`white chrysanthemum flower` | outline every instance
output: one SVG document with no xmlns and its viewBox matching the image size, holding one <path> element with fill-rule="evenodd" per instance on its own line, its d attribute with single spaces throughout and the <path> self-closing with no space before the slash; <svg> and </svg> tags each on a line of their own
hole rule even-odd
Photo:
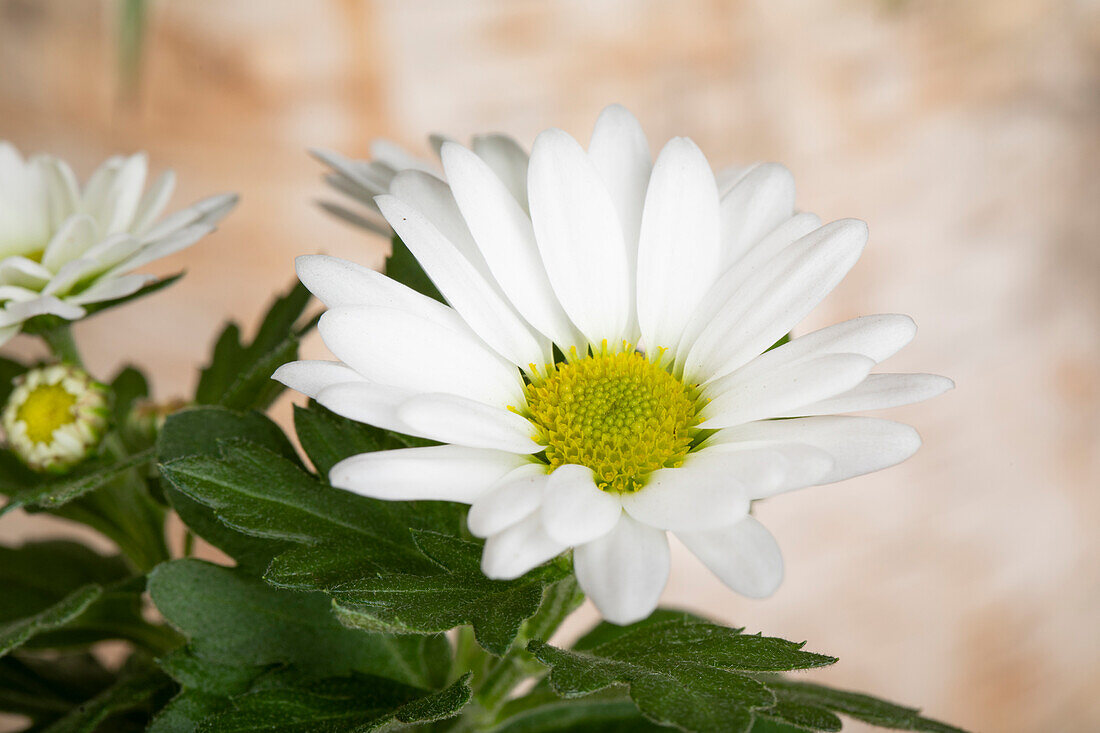
<svg viewBox="0 0 1100 733">
<path fill-rule="evenodd" d="M 655 607 L 670 572 L 667 532 L 672 532 L 733 590 L 755 598 L 772 594 L 782 579 L 782 559 L 774 538 L 750 513 L 751 502 L 797 488 L 838 481 L 896 464 L 916 452 L 921 440 L 911 427 L 882 419 L 837 415 L 924 400 L 953 386 L 948 378 L 916 374 L 869 374 L 872 367 L 904 346 L 916 332 L 912 319 L 902 315 L 869 316 L 833 325 L 769 350 L 835 287 L 860 256 L 868 234 L 864 223 L 845 219 L 822 226 L 815 215 L 794 212 L 794 183 L 788 170 L 772 163 L 752 167 L 720 188 L 700 150 L 688 138 L 671 139 L 653 164 L 638 121 L 614 105 L 599 117 L 587 152 L 567 134 L 554 128 L 539 135 L 529 159 L 517 150 L 511 166 L 527 169 L 523 196 L 476 154 L 450 141 L 440 151 L 447 182 L 418 170 L 398 172 L 377 205 L 451 305 L 442 305 L 370 270 L 330 257 L 304 256 L 297 263 L 300 279 L 329 307 L 318 328 L 339 362 L 300 361 L 283 366 L 274 377 L 346 417 L 445 443 L 439 446 L 363 454 L 343 461 L 330 471 L 332 485 L 376 498 L 448 500 L 472 504 L 467 523 L 474 534 L 486 538 L 483 572 L 496 579 L 514 578 L 572 547 L 577 580 L 607 619 L 622 624 L 646 617 Z"/>
<path fill-rule="evenodd" d="M 62 473 L 83 461 L 95 451 L 108 425 L 108 392 L 105 386 L 96 382 L 83 370 L 71 365 L 53 365 L 34 369 L 19 377 L 0 417 L 0 422 L 11 450 L 34 471 Z"/>
<path fill-rule="evenodd" d="M 82 189 L 68 164 L 51 156 L 36 156 L 25 161 L 11 144 L 0 140 L 0 345 L 15 335 L 27 319 L 48 313 L 71 321 L 86 315 L 86 306 L 131 295 L 156 278 L 133 270 L 191 245 L 212 230 L 236 203 L 237 196 L 228 194 L 211 197 L 157 221 L 173 192 L 176 179 L 171 171 L 165 172 L 144 192 L 148 161 L 144 154 L 111 157 L 96 170 Z"/>
</svg>

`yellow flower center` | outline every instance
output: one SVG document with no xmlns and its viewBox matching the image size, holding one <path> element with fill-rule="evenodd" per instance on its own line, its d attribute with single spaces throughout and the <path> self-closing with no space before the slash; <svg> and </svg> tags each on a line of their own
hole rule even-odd
<svg viewBox="0 0 1100 733">
<path fill-rule="evenodd" d="M 38 386 L 27 397 L 16 413 L 17 419 L 26 425 L 28 440 L 37 443 L 50 443 L 55 429 L 75 421 L 73 410 L 77 397 L 69 392 L 60 384 L 47 384 Z"/>
<path fill-rule="evenodd" d="M 701 402 L 696 389 L 679 381 L 658 363 L 627 347 L 617 352 L 608 352 L 606 345 L 597 352 L 579 359 L 574 349 L 569 361 L 547 366 L 525 387 L 526 410 L 520 411 L 537 426 L 547 461 L 552 469 L 567 464 L 579 464 L 593 469 L 598 486 L 605 491 L 632 492 L 642 487 L 648 474 L 660 468 L 679 466 L 693 443 Z"/>
</svg>

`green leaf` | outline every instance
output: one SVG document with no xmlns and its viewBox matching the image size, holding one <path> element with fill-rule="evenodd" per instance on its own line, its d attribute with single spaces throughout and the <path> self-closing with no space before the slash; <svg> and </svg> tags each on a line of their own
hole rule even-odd
<svg viewBox="0 0 1100 733">
<path fill-rule="evenodd" d="M 338 604 L 337 611 L 345 622 L 366 628 L 379 628 L 418 633 L 441 632 L 467 623 L 472 625 L 478 642 L 492 654 L 503 655 L 514 640 L 524 620 L 535 614 L 542 600 L 543 587 L 570 574 L 566 562 L 557 561 L 543 566 L 514 581 L 496 581 L 488 579 L 480 569 L 481 544 L 435 532 L 419 530 L 413 532 L 417 547 L 438 565 L 432 572 L 389 572 L 350 581 L 330 590 Z"/>
<path fill-rule="evenodd" d="M 644 621 L 616 633 L 606 629 L 588 637 L 586 649 L 570 651 L 556 648 L 536 640 L 528 644 L 528 650 L 551 669 L 550 684 L 561 696 L 574 697 L 586 695 L 616 684 L 628 684 L 630 697 L 650 720 L 692 731 L 749 731 L 753 721 L 753 711 L 775 707 L 776 698 L 764 684 L 746 672 L 804 669 L 832 664 L 835 658 L 801 651 L 802 645 L 780 639 L 753 635 L 711 624 L 684 613 L 668 618 Z"/>
<path fill-rule="evenodd" d="M 255 536 L 301 543 L 315 543 L 327 540 L 361 545 L 367 559 L 377 570 L 393 566 L 422 568 L 430 566 L 413 545 L 407 524 L 397 512 L 387 511 L 386 502 L 374 501 L 329 487 L 284 458 L 253 443 L 222 443 L 223 458 L 196 456 L 181 458 L 163 465 L 162 472 L 176 489 L 215 511 L 221 521 L 233 529 Z"/>
<path fill-rule="evenodd" d="M 294 420 L 296 432 L 304 450 L 320 475 L 327 477 L 333 465 L 347 457 L 368 452 L 420 446 L 431 442 L 398 434 L 340 416 L 312 402 L 308 408 L 294 405 Z"/>
<path fill-rule="evenodd" d="M 106 720 L 121 713 L 145 706 L 157 695 L 168 691 L 172 685 L 171 680 L 160 670 L 150 665 L 133 664 L 132 659 L 116 682 L 89 700 L 76 707 L 68 714 L 47 728 L 45 733 L 92 733 Z"/>
<path fill-rule="evenodd" d="M 97 694 L 113 682 L 114 678 L 91 654 L 68 655 L 47 659 L 17 653 L 0 659 L 0 711 L 24 715 L 39 724 L 57 719 L 79 704 Z"/>
<path fill-rule="evenodd" d="M 30 510 L 37 509 L 53 509 L 64 505 L 84 495 L 97 490 L 133 469 L 149 463 L 154 459 L 154 453 L 151 448 L 135 454 L 111 461 L 98 460 L 90 464 L 86 464 L 75 471 L 59 478 L 46 480 L 31 488 L 26 489 L 11 496 L 7 504 L 0 509 L 0 516 L 20 507 Z"/>
<path fill-rule="evenodd" d="M 441 302 L 445 302 L 444 298 L 430 279 L 414 256 L 396 233 L 391 240 L 391 253 L 385 264 L 384 273 L 392 279 L 405 285 L 422 294 Z"/>
<path fill-rule="evenodd" d="M 78 543 L 62 541 L 26 543 L 21 548 L 0 548 L 0 586 L 5 590 L 0 596 L 0 624 L 35 614 L 61 601 L 73 591 L 91 582 L 103 588 L 100 596 L 80 614 L 58 629 L 36 635 L 27 645 L 40 648 L 80 646 L 104 639 L 126 639 L 158 650 L 178 644 L 178 638 L 167 628 L 149 624 L 143 617 L 141 595 L 145 587 L 142 578 L 129 578 L 130 570 L 122 557 L 101 555 Z"/>
<path fill-rule="evenodd" d="M 506 703 L 496 717 L 503 722 L 489 729 L 494 733 L 648 733 L 658 731 L 668 731 L 667 727 L 657 725 L 644 718 L 637 707 L 621 689 L 605 690 L 580 699 L 564 699 L 541 685 L 529 694 Z"/>
<path fill-rule="evenodd" d="M 137 401 L 148 397 L 149 393 L 148 381 L 143 373 L 133 366 L 125 366 L 115 377 L 110 384 L 110 389 L 113 396 L 112 408 L 114 424 L 122 427 Z"/>
<path fill-rule="evenodd" d="M 158 438 L 158 459 L 162 464 L 185 456 L 202 455 L 219 455 L 218 441 L 232 439 L 243 439 L 262 446 L 294 462 L 298 460 L 295 450 L 280 428 L 259 412 L 238 412 L 215 406 L 205 406 L 180 411 L 169 416 Z M 169 481 L 162 481 L 166 497 L 191 530 L 232 557 L 241 566 L 260 574 L 267 568 L 272 558 L 287 547 L 287 543 L 262 540 L 231 529 L 217 518 L 211 509 L 173 488 Z"/>
<path fill-rule="evenodd" d="M 203 720 L 213 716 L 227 708 L 229 704 L 229 699 L 192 689 L 188 689 L 181 692 L 159 711 L 147 729 L 145 733 L 191 733 L 196 730 Z"/>
<path fill-rule="evenodd" d="M 0 625 L 0 656 L 6 655 L 38 634 L 58 628 L 70 622 L 81 614 L 96 600 L 100 597 L 103 591 L 101 586 L 94 584 L 88 584 L 74 591 L 58 602 L 39 612 L 29 616 L 13 620 Z"/>
<path fill-rule="evenodd" d="M 164 463 L 187 456 L 202 455 L 218 455 L 220 442 L 227 440 L 245 440 L 263 447 L 291 461 L 298 462 L 297 453 L 283 431 L 273 422 L 261 413 L 252 411 L 237 411 L 215 406 L 200 406 L 179 411 L 168 417 L 158 439 L 157 452 L 158 461 Z"/>
<path fill-rule="evenodd" d="M 369 676 L 356 675 L 347 677 L 312 681 L 300 687 L 280 687 L 259 690 L 232 699 L 232 709 L 207 719 L 198 727 L 199 731 L 210 733 L 311 733 L 315 731 L 358 732 L 374 731 L 394 721 L 401 723 L 431 722 L 455 716 L 470 699 L 469 674 L 442 691 L 425 695 L 407 687 Z"/>
<path fill-rule="evenodd" d="M 793 681 L 777 677 L 763 679 L 783 706 L 799 706 L 804 709 L 831 711 L 880 727 L 902 730 L 932 733 L 965 733 L 960 729 L 947 724 L 920 716 L 919 710 L 898 705 L 864 694 L 838 690 L 812 683 Z M 796 722 L 780 713 L 779 718 L 785 722 Z"/>
<path fill-rule="evenodd" d="M 236 409 L 266 408 L 284 388 L 269 378 L 277 367 L 297 357 L 298 339 L 312 327 L 312 322 L 301 328 L 295 326 L 309 302 L 310 293 L 298 282 L 286 294 L 276 299 L 265 315 L 253 341 L 246 346 L 241 340 L 239 327 L 234 322 L 226 326 L 216 343 L 211 363 L 202 371 L 194 400 L 201 404 L 217 404 Z"/>
<path fill-rule="evenodd" d="M 289 663 L 304 674 L 328 676 L 357 671 L 377 675 L 419 687 L 430 688 L 434 682 L 431 672 L 414 661 L 423 650 L 417 639 L 393 639 L 346 628 L 331 614 L 330 603 L 323 595 L 280 591 L 238 570 L 225 568 L 189 558 L 160 565 L 149 578 L 149 592 L 156 606 L 166 619 L 190 640 L 190 649 L 195 659 L 226 665 L 259 667 Z M 179 674 L 179 659 L 167 669 Z M 423 657 L 428 663 L 439 664 L 439 657 Z"/>
</svg>

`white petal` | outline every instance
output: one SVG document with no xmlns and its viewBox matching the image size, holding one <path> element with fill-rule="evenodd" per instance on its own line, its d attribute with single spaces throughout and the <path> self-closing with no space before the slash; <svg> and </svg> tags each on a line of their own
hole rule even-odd
<svg viewBox="0 0 1100 733">
<path fill-rule="evenodd" d="M 103 223 L 100 213 L 119 171 L 126 159 L 122 156 L 115 155 L 109 158 L 102 163 L 95 169 L 84 186 L 80 204 L 80 213 L 88 213 L 101 224 Z"/>
<path fill-rule="evenodd" d="M 390 500 L 440 500 L 470 503 L 507 473 L 527 461 L 526 457 L 499 451 L 444 445 L 419 448 L 398 449 L 361 454 L 341 461 L 332 468 L 329 478 L 333 486 L 374 498 Z"/>
<path fill-rule="evenodd" d="M 793 243 L 821 226 L 820 219 L 814 214 L 801 212 L 782 224 L 760 242 L 751 247 L 743 257 L 724 271 L 704 297 L 682 335 L 678 349 L 678 363 L 682 364 L 701 332 L 712 322 L 727 303 L 742 287 L 749 276 Z"/>
<path fill-rule="evenodd" d="M 449 186 L 435 176 L 417 170 L 406 170 L 396 175 L 390 187 L 391 193 L 417 210 L 435 226 L 498 293 L 503 295 L 464 220 Z"/>
<path fill-rule="evenodd" d="M 176 179 L 173 171 L 169 170 L 161 174 L 142 198 L 134 217 L 130 230 L 135 234 L 139 235 L 152 226 L 157 217 L 162 213 L 171 197 L 175 187 Z"/>
<path fill-rule="evenodd" d="M 943 376 L 928 374 L 871 374 L 857 386 L 848 391 L 778 416 L 785 417 L 822 415 L 882 409 L 915 403 L 935 397 L 953 388 L 955 382 Z"/>
<path fill-rule="evenodd" d="M 743 166 L 727 166 L 715 172 L 715 176 L 721 197 L 727 193 L 742 179 L 755 168 L 761 164 L 757 163 Z"/>
<path fill-rule="evenodd" d="M 94 243 L 96 232 L 94 221 L 86 215 L 74 215 L 65 220 L 57 230 L 47 246 L 42 258 L 42 264 L 47 268 L 55 272 L 63 265 L 82 256 Z"/>
<path fill-rule="evenodd" d="M 394 142 L 384 139 L 374 139 L 370 145 L 370 154 L 373 159 L 384 164 L 396 172 L 407 169 L 422 170 L 431 173 L 435 173 L 437 169 L 431 162 L 410 153 Z"/>
<path fill-rule="evenodd" d="M 325 343 L 337 358 L 371 381 L 423 393 L 441 392 L 460 395 L 501 407 L 523 404 L 523 386 L 519 372 L 514 366 L 492 352 L 469 329 L 459 330 L 404 310 L 366 306 L 331 309 L 321 317 L 318 327 Z"/>
<path fill-rule="evenodd" d="M 717 188 L 711 171 L 701 151 L 687 138 L 674 138 L 662 150 L 653 169 L 646 197 L 639 239 L 637 283 L 637 313 L 643 341 L 647 350 L 676 346 L 697 305 L 717 276 L 721 259 Z"/>
<path fill-rule="evenodd" d="M 239 197 L 235 194 L 219 194 L 202 200 L 186 208 L 171 214 L 163 219 L 142 235 L 142 241 L 149 242 L 160 240 L 181 229 L 196 224 L 217 225 L 238 203 Z"/>
<path fill-rule="evenodd" d="M 541 260 L 530 219 L 501 181 L 481 159 L 460 145 L 448 142 L 443 145 L 441 153 L 447 177 L 464 219 L 495 279 L 521 315 L 534 327 L 564 349 L 574 345 L 582 348 L 585 342 L 568 318 L 555 296 Z"/>
<path fill-rule="evenodd" d="M 424 216 L 405 202 L 392 195 L 383 195 L 376 199 L 382 212 L 443 295 L 476 334 L 496 352 L 516 365 L 525 368 L 531 364 L 547 363 L 550 356 L 549 343 L 525 324 L 510 306 L 446 237 Z"/>
<path fill-rule="evenodd" d="M 674 531 L 704 529 L 726 525 L 748 513 L 750 494 L 782 483 L 785 458 L 779 452 L 763 449 L 752 451 L 690 453 L 681 467 L 661 469 L 652 473 L 646 485 L 635 493 L 622 495 L 623 507 L 632 517 L 648 525 Z"/>
<path fill-rule="evenodd" d="M 53 228 L 59 228 L 65 220 L 77 213 L 80 206 L 80 190 L 76 177 L 69 165 L 63 161 L 52 157 L 43 160 L 43 174 L 47 182 L 49 200 L 50 218 Z"/>
<path fill-rule="evenodd" d="M 532 462 L 518 467 L 501 478 L 498 483 L 474 501 L 467 515 L 467 526 L 473 535 L 484 538 L 501 532 L 528 517 L 538 510 L 549 478 L 546 465 Z"/>
<path fill-rule="evenodd" d="M 654 611 L 668 578 L 670 567 L 670 554 L 665 533 L 624 516 L 611 533 L 600 539 L 578 547 L 574 553 L 574 566 L 579 584 L 607 620 L 613 623 L 624 625 L 644 619 Z"/>
<path fill-rule="evenodd" d="M 357 381 L 353 380 L 336 383 L 321 387 L 314 397 L 318 403 L 335 413 L 347 418 L 397 432 L 408 434 L 415 434 L 413 430 L 397 417 L 397 410 L 401 404 L 415 395 L 411 390 L 363 381 L 357 374 Z"/>
<path fill-rule="evenodd" d="M 765 499 L 786 492 L 818 484 L 835 467 L 835 460 L 831 454 L 820 448 L 802 443 L 770 443 L 763 441 L 742 441 L 730 443 L 706 443 L 706 447 L 696 452 L 701 456 L 714 456 L 718 454 L 745 451 L 749 452 L 765 450 L 774 453 L 782 475 L 776 481 L 774 475 L 765 476 L 766 480 L 755 483 L 745 483 L 744 495 L 751 500 Z"/>
<path fill-rule="evenodd" d="M 138 153 L 125 159 L 118 171 L 102 203 L 93 213 L 102 226 L 101 233 L 107 235 L 129 231 L 140 203 L 148 166 L 147 156 L 143 153 Z"/>
<path fill-rule="evenodd" d="M 123 232 L 109 236 L 88 249 L 82 258 L 96 261 L 99 271 L 104 271 L 131 257 L 142 249 L 142 242 L 128 233 Z"/>
<path fill-rule="evenodd" d="M 536 432 L 531 422 L 514 412 L 456 395 L 442 394 L 426 394 L 412 397 L 397 408 L 397 418 L 419 435 L 441 442 L 527 454 L 536 453 L 544 448 L 534 441 Z"/>
<path fill-rule="evenodd" d="M 349 261 L 325 255 L 303 255 L 296 258 L 295 266 L 299 279 L 311 292 L 329 308 L 352 306 L 377 306 L 404 310 L 458 329 L 466 328 L 463 321 L 454 310 L 375 271 Z"/>
<path fill-rule="evenodd" d="M 563 552 L 568 547 L 551 539 L 544 530 L 538 515 L 533 515 L 488 538 L 485 543 L 481 566 L 483 573 L 492 580 L 509 580 L 517 578 L 534 568 L 552 559 Z"/>
<path fill-rule="evenodd" d="M 738 260 L 752 247 L 793 215 L 795 196 L 794 178 L 788 169 L 778 163 L 766 163 L 754 167 L 721 198 L 720 207 L 721 233 L 723 248 L 723 261 L 726 266 Z"/>
<path fill-rule="evenodd" d="M 916 325 L 909 316 L 896 314 L 883 314 L 859 317 L 800 336 L 783 345 L 762 354 L 729 375 L 715 380 L 708 385 L 717 393 L 724 390 L 728 384 L 745 380 L 810 359 L 831 354 L 853 353 L 863 355 L 879 363 L 895 353 L 912 340 L 916 332 Z"/>
<path fill-rule="evenodd" d="M 382 220 L 353 211 L 339 204 L 327 201 L 317 201 L 318 205 L 325 211 L 349 224 L 388 238 L 392 236 L 392 232 L 388 224 Z M 372 202 L 372 208 L 376 208 Z"/>
<path fill-rule="evenodd" d="M 706 327 L 692 346 L 685 363 L 684 373 L 690 381 L 705 381 L 727 374 L 763 352 L 801 320 L 839 283 L 859 258 L 867 239 L 867 225 L 857 220 L 842 220 L 825 226 L 799 240 L 752 274 Z"/>
<path fill-rule="evenodd" d="M 43 294 L 62 296 L 66 295 L 76 287 L 78 283 L 89 281 L 103 269 L 98 261 L 91 258 L 85 257 L 65 263 L 51 279 L 49 283 L 42 289 Z"/>
<path fill-rule="evenodd" d="M 353 160 L 337 152 L 321 149 L 310 149 L 309 152 L 313 157 L 334 170 L 336 174 L 351 184 L 351 189 L 344 191 L 367 203 L 375 195 L 387 192 L 394 173 L 393 169 L 384 170 L 367 162 Z"/>
<path fill-rule="evenodd" d="M 342 383 L 363 381 L 362 377 L 352 369 L 338 362 L 315 360 L 303 360 L 283 364 L 270 377 L 290 388 L 315 399 L 319 392 L 326 387 Z"/>
<path fill-rule="evenodd" d="M 539 135 L 533 146 L 528 179 L 531 215 L 538 246 L 551 283 L 566 313 L 592 344 L 599 346 L 603 340 L 616 347 L 625 338 L 632 317 L 631 290 L 626 247 L 615 207 L 600 176 L 579 144 L 565 132 L 550 128 Z"/>
<path fill-rule="evenodd" d="M 53 276 L 52 272 L 39 263 L 22 256 L 11 256 L 0 260 L 0 284 L 7 285 L 14 285 L 38 290 L 46 285 Z"/>
<path fill-rule="evenodd" d="M 723 384 L 723 392 L 705 391 L 711 398 L 700 413 L 703 418 L 700 428 L 717 429 L 762 419 L 776 417 L 852 389 L 866 378 L 874 364 L 873 359 L 857 354 L 831 354 L 796 363 L 737 382 Z"/>
<path fill-rule="evenodd" d="M 605 108 L 597 119 L 588 148 L 588 155 L 603 181 L 614 204 L 627 248 L 630 273 L 635 273 L 639 232 L 652 165 L 648 141 L 637 119 L 621 105 L 614 104 Z"/>
<path fill-rule="evenodd" d="M 832 483 L 883 469 L 901 462 L 913 455 L 921 445 L 920 437 L 912 427 L 904 424 L 875 418 L 843 416 L 821 416 L 756 422 L 718 431 L 707 442 L 708 446 L 729 442 L 752 441 L 804 443 L 821 449 L 833 456 L 835 462 L 832 469 L 816 483 L 823 484 Z"/>
<path fill-rule="evenodd" d="M 23 322 L 38 315 L 55 315 L 68 320 L 75 320 L 81 318 L 85 315 L 85 311 L 82 307 L 71 304 L 52 296 L 43 296 L 33 300 L 10 302 L 0 309 L 0 328 L 6 328 Z"/>
<path fill-rule="evenodd" d="M 563 465 L 551 472 L 544 496 L 541 513 L 544 528 L 552 539 L 570 546 L 575 546 L 598 539 L 613 530 L 623 514 L 619 496 L 601 490 L 595 485 L 592 469 L 577 465 Z"/>
<path fill-rule="evenodd" d="M 779 547 L 771 533 L 760 523 L 751 516 L 742 519 L 734 525 L 701 532 L 687 532 L 677 533 L 677 537 L 724 583 L 737 593 L 752 598 L 766 598 L 777 590 L 783 579 L 783 561 Z"/>
<path fill-rule="evenodd" d="M 142 240 L 143 248 L 132 256 L 119 262 L 110 272 L 116 274 L 131 271 L 151 262 L 163 258 L 187 248 L 215 230 L 214 224 L 205 223 L 196 223 L 185 227 L 154 241 Z"/>
<path fill-rule="evenodd" d="M 636 306 L 637 298 L 636 284 L 639 235 L 646 194 L 652 167 L 652 160 L 647 139 L 637 119 L 621 105 L 613 104 L 603 110 L 596 122 L 588 148 L 588 156 L 601 177 L 615 207 L 623 236 L 629 276 L 629 296 L 632 312 L 629 339 L 638 339 Z"/>
<path fill-rule="evenodd" d="M 509 136 L 497 134 L 475 136 L 472 140 L 472 150 L 493 170 L 519 203 L 526 211 L 528 202 L 527 189 L 528 155 L 518 143 Z"/>
<path fill-rule="evenodd" d="M 150 283 L 156 281 L 157 277 L 147 274 L 133 274 L 120 277 L 101 279 L 86 289 L 65 299 L 70 303 L 81 305 L 106 302 L 131 295 Z"/>
</svg>

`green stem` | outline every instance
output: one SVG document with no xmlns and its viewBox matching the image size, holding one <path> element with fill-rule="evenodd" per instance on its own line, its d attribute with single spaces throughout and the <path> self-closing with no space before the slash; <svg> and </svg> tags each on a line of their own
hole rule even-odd
<svg viewBox="0 0 1100 733">
<path fill-rule="evenodd" d="M 545 588 L 542 603 L 537 613 L 526 622 L 512 647 L 500 660 L 491 666 L 475 692 L 475 697 L 481 708 L 491 715 L 495 714 L 507 699 L 512 690 L 533 672 L 534 660 L 526 650 L 528 640 L 549 638 L 571 612 L 577 608 L 583 599 L 574 575 L 569 576 Z"/>
<path fill-rule="evenodd" d="M 64 323 L 42 333 L 42 337 L 46 341 L 55 357 L 60 361 L 74 365 L 82 368 L 83 363 L 68 323 Z"/>
</svg>

